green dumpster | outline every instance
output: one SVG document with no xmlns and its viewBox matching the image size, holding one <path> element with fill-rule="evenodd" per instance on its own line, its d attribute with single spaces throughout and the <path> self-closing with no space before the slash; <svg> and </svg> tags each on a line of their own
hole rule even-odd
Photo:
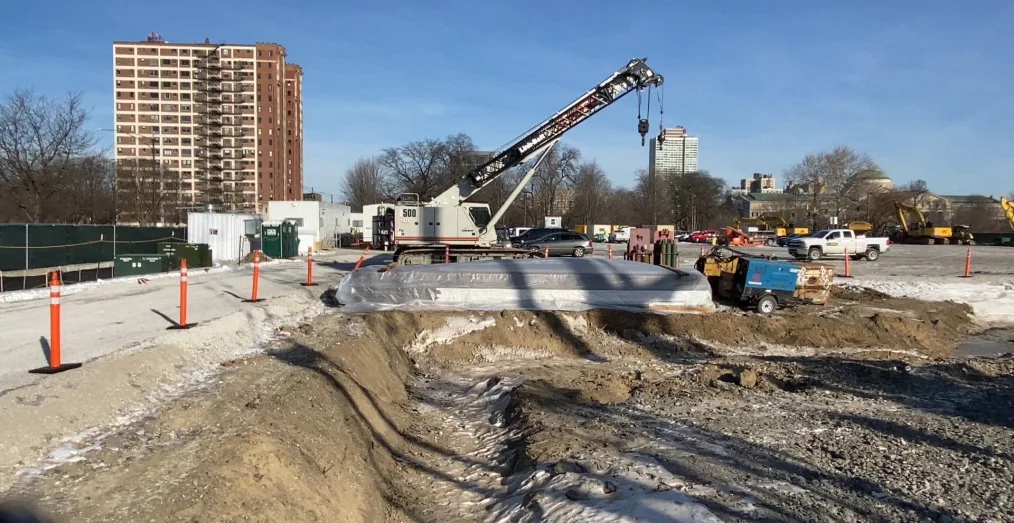
<svg viewBox="0 0 1014 523">
<path fill-rule="evenodd" d="M 160 242 L 158 245 L 158 252 L 169 256 L 169 264 L 171 270 L 179 269 L 180 263 L 179 259 L 186 259 L 189 268 L 208 267 L 212 266 L 211 257 L 211 251 L 208 244 L 199 244 L 175 242 Z"/>
<path fill-rule="evenodd" d="M 170 256 L 163 254 L 134 254 L 132 255 L 119 255 L 114 258 L 113 275 L 114 277 L 143 275 L 168 272 Z"/>
</svg>

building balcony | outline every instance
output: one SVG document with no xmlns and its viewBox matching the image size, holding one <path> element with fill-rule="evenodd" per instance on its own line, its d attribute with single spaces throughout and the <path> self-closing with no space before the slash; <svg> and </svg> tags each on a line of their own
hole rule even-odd
<svg viewBox="0 0 1014 523">
<path fill-rule="evenodd" d="M 214 82 L 221 82 L 222 78 L 221 72 L 212 70 L 213 71 L 202 71 L 197 74 L 196 77 L 199 80 L 204 81 L 210 84 Z"/>
<path fill-rule="evenodd" d="M 199 103 L 218 104 L 222 103 L 223 99 L 221 95 L 221 90 L 217 91 L 209 91 L 205 94 L 199 94 L 194 98 L 195 102 Z"/>
</svg>

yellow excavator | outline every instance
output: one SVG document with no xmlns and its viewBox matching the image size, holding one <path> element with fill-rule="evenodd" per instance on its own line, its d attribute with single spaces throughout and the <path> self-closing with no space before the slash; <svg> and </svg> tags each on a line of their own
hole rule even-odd
<svg viewBox="0 0 1014 523">
<path fill-rule="evenodd" d="M 954 243 L 968 245 L 974 245 L 974 237 L 967 226 L 936 226 L 931 222 L 927 222 L 924 214 L 916 207 L 895 201 L 894 204 L 896 215 L 899 225 L 890 236 L 892 241 L 896 243 L 919 244 L 929 245 Z M 917 218 L 911 226 L 905 216 L 906 212 Z"/>
<path fill-rule="evenodd" d="M 1001 197 L 1000 202 L 1003 212 L 1011 227 L 1012 231 L 1014 231 L 1014 201 L 1009 200 L 1005 197 Z M 1010 245 L 1014 246 L 1014 241 L 1010 241 Z"/>
</svg>

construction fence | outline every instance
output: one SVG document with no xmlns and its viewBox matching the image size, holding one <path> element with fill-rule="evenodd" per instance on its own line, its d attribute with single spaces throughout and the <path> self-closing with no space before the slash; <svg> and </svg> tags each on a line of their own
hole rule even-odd
<svg viewBox="0 0 1014 523">
<path fill-rule="evenodd" d="M 186 242 L 186 228 L 63 224 L 0 224 L 0 290 L 5 291 L 46 286 L 46 272 L 60 268 L 64 273 L 66 282 L 85 281 L 112 276 L 112 263 L 115 256 L 128 254 L 155 254 L 158 242 L 175 241 Z"/>
</svg>

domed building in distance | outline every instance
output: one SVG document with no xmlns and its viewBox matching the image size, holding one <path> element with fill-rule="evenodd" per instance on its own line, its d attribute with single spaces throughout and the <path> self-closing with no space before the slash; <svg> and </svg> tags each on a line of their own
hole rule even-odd
<svg viewBox="0 0 1014 523">
<path fill-rule="evenodd" d="M 890 191 L 894 190 L 895 186 L 894 182 L 883 172 L 878 170 L 868 170 L 859 175 L 864 182 L 868 184 L 884 191 Z"/>
</svg>

